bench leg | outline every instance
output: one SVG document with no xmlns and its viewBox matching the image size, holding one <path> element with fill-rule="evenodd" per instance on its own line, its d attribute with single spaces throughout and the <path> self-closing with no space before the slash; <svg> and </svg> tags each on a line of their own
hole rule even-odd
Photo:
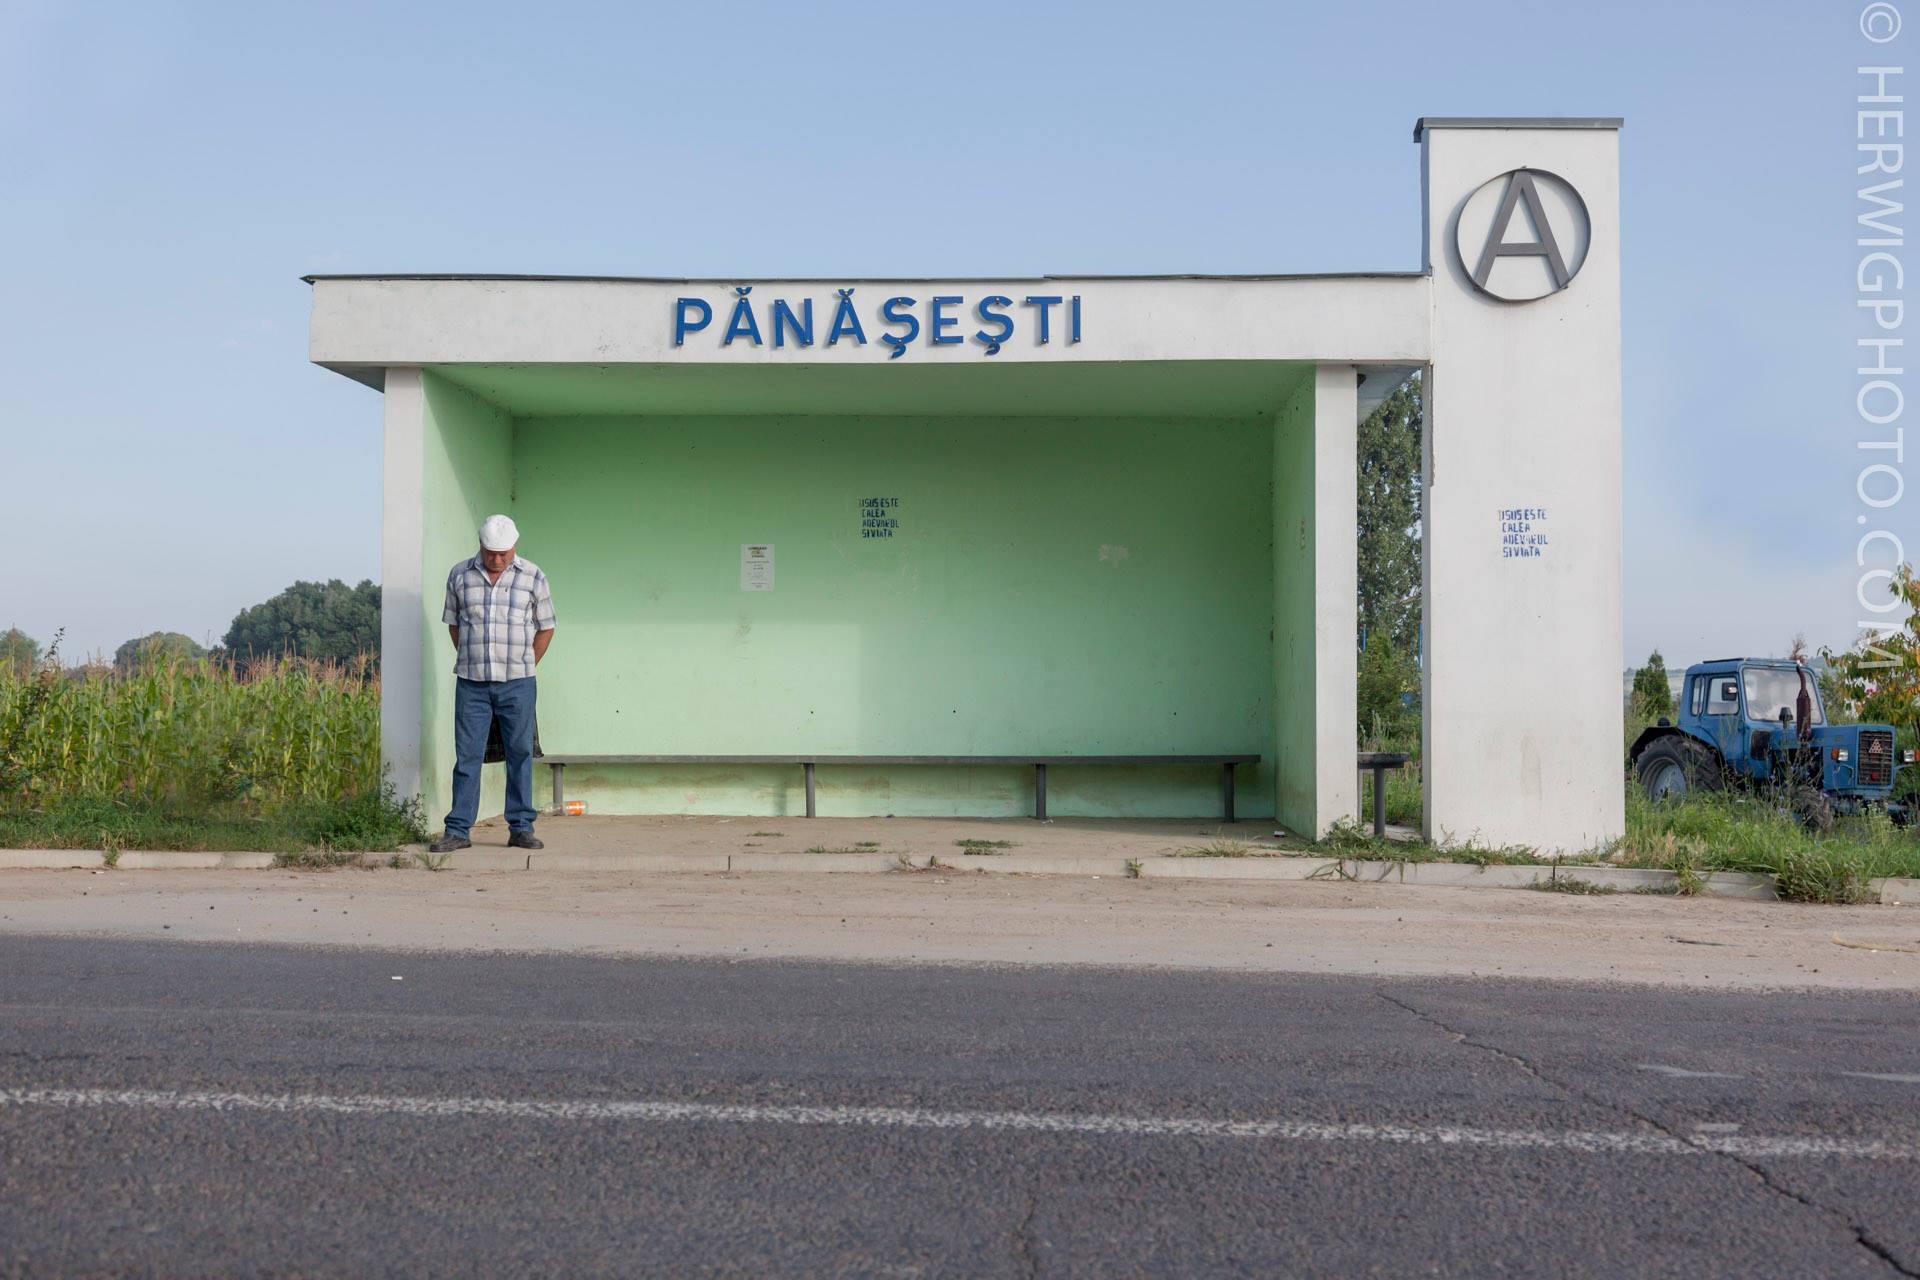
<svg viewBox="0 0 1920 1280">
<path fill-rule="evenodd" d="M 552 812 L 557 815 L 564 814 L 564 777 L 565 765 L 557 763 L 551 766 L 551 798 Z"/>
<path fill-rule="evenodd" d="M 811 818 L 816 817 L 816 797 L 815 764 L 811 762 L 803 764 L 805 782 L 806 817 Z"/>
<path fill-rule="evenodd" d="M 1035 819 L 1042 821 L 1047 820 L 1046 770 L 1047 766 L 1043 763 L 1035 765 Z"/>
<path fill-rule="evenodd" d="M 1384 768 L 1375 767 L 1373 771 L 1373 831 L 1376 838 L 1384 838 L 1385 827 Z"/>
<path fill-rule="evenodd" d="M 1235 764 L 1227 761 L 1224 765 L 1224 776 L 1223 781 L 1225 821 L 1230 824 L 1236 822 L 1235 809 Z"/>
</svg>

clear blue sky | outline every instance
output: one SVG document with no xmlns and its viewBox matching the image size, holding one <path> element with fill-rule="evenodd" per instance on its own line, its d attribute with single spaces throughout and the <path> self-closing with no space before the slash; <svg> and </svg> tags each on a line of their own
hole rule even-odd
<svg viewBox="0 0 1920 1280">
<path fill-rule="evenodd" d="M 376 393 L 306 363 L 307 272 L 456 271 L 738 276 L 1330 271 L 1419 267 L 1418 152 L 1409 131 L 1419 115 L 1624 115 L 1626 657 L 1660 644 L 1673 661 L 1850 637 L 1854 572 L 1852 68 L 1872 53 L 1901 62 L 1908 38 L 1875 52 L 1849 3 L 1587 4 L 949 4 L 96 4 L 0 0 L 0 346 L 0 439 L 13 567 L 0 616 L 44 641 L 65 625 L 72 657 L 160 628 L 217 640 L 235 612 L 300 578 L 378 578 L 380 404 Z M 1891 526 L 1920 547 L 1912 495 Z"/>
</svg>

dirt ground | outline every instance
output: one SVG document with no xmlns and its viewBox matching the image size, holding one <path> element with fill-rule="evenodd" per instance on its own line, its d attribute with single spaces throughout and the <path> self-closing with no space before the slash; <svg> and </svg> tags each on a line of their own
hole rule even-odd
<svg viewBox="0 0 1920 1280">
<path fill-rule="evenodd" d="M 1920 911 L 1902 907 L 1836 907 L 1639 896 L 1579 897 L 1515 889 L 1452 889 L 1380 883 L 1165 881 L 924 871 L 855 875 L 442 872 L 380 870 L 331 871 L 0 871 L 0 934 L 98 935 L 392 948 L 834 959 L 863 962 L 1139 966 L 1311 973 L 1514 976 L 1743 988 L 1792 987 L 1920 989 Z"/>
</svg>

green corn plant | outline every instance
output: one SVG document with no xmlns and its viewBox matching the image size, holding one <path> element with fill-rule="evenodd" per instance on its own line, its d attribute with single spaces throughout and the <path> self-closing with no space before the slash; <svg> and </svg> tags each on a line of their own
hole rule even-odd
<svg viewBox="0 0 1920 1280">
<path fill-rule="evenodd" d="M 37 673 L 0 672 L 0 781 L 10 782 L 0 799 L 27 788 L 43 793 L 159 799 L 240 801 L 263 810 L 377 792 L 381 782 L 379 755 L 379 683 L 366 660 L 349 664 L 269 657 L 239 665 L 169 656 L 124 673 L 97 667 L 65 672 L 49 667 Z"/>
</svg>

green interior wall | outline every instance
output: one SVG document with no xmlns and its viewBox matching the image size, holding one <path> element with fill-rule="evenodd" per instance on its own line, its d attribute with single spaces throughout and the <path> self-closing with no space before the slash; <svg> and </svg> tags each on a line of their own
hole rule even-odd
<svg viewBox="0 0 1920 1280">
<path fill-rule="evenodd" d="M 1315 567 L 1315 394 L 1311 377 L 1305 377 L 1283 402 L 1271 423 L 1272 563 L 1271 597 L 1274 635 L 1271 655 L 1275 713 L 1273 741 L 1276 760 L 1274 814 L 1286 830 L 1315 833 L 1317 730 L 1316 616 L 1318 601 Z"/>
<path fill-rule="evenodd" d="M 888 412 L 765 414 L 782 389 L 747 379 L 703 399 L 619 369 L 454 367 L 427 376 L 425 779 L 442 812 L 451 762 L 451 660 L 438 610 L 446 566 L 472 553 L 476 523 L 491 510 L 509 510 L 523 528 L 522 551 L 553 579 L 560 633 L 541 673 L 541 730 L 546 749 L 565 752 L 903 754 L 1260 752 L 1264 763 L 1240 774 L 1240 814 L 1266 818 L 1312 780 L 1312 721 L 1275 704 L 1312 695 L 1311 545 L 1294 537 L 1295 516 L 1312 512 L 1312 380 L 1309 366 L 1179 367 L 1157 379 L 1139 365 L 1105 378 L 1065 365 L 1057 382 L 1010 370 L 999 394 L 970 379 L 914 401 L 945 410 L 937 417 Z M 798 768 L 692 767 L 570 768 L 568 793 L 600 813 L 798 814 L 805 804 Z M 1017 815 L 1031 812 L 1030 769 L 879 767 L 820 771 L 822 814 Z M 1050 769 L 1050 809 L 1059 816 L 1218 816 L 1217 768 Z M 921 372 L 880 367 L 841 387 L 808 380 L 809 408 L 884 403 Z M 738 557 L 742 542 L 775 544 L 776 589 L 742 592 Z M 861 537 L 861 498 L 899 498 L 893 538 Z M 746 412 L 660 412 L 688 402 L 725 403 L 730 394 Z M 489 766 L 482 815 L 500 812 L 500 769 Z M 637 401 L 650 412 L 579 413 Z M 1160 412 L 1192 401 L 1205 417 Z M 536 797 L 547 800 L 546 770 L 536 770 Z"/>
<path fill-rule="evenodd" d="M 507 412 L 429 370 L 423 374 L 423 553 L 421 606 L 423 611 L 421 781 L 426 820 L 435 827 L 450 805 L 453 740 L 454 654 L 442 616 L 445 580 L 452 564 L 476 553 L 478 525 L 488 514 L 510 509 L 513 467 L 513 421 Z M 504 775 L 498 766 L 484 769 L 480 816 L 496 815 L 504 810 Z"/>
</svg>

